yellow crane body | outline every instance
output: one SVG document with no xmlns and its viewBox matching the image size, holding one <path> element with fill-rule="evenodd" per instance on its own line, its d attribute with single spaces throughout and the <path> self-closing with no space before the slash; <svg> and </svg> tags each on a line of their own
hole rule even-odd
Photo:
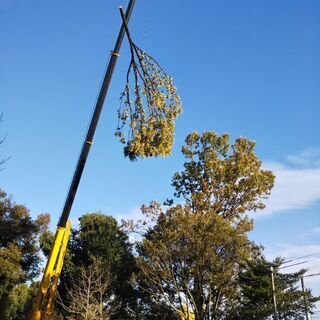
<svg viewBox="0 0 320 320">
<path fill-rule="evenodd" d="M 33 310 L 31 316 L 30 320 L 47 320 L 50 318 L 52 311 L 54 299 L 56 295 L 58 282 L 61 272 L 69 238 L 71 229 L 71 223 L 69 220 L 66 227 L 58 227 L 55 236 L 54 241 L 43 275 L 40 285 L 39 291 L 35 301 Z"/>
</svg>

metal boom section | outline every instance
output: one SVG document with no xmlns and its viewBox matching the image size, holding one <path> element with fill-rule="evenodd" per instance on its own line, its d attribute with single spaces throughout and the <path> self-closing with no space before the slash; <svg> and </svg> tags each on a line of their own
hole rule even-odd
<svg viewBox="0 0 320 320">
<path fill-rule="evenodd" d="M 61 272 L 69 238 L 71 227 L 71 223 L 68 219 L 88 156 L 99 119 L 108 90 L 120 50 L 125 31 L 124 23 L 122 23 L 115 45 L 110 57 L 109 61 L 100 90 L 95 107 L 85 139 L 83 143 L 81 151 L 73 177 L 58 224 L 53 244 L 47 262 L 31 316 L 30 320 L 45 320 L 50 318 L 52 311 L 53 304 L 56 294 L 58 282 Z M 129 21 L 133 8 L 135 0 L 130 0 L 126 12 L 126 21 Z"/>
</svg>

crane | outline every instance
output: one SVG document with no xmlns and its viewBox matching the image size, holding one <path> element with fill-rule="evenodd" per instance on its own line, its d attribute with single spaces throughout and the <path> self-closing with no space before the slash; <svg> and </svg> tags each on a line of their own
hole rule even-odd
<svg viewBox="0 0 320 320">
<path fill-rule="evenodd" d="M 71 223 L 68 219 L 82 175 L 93 140 L 95 132 L 100 116 L 108 90 L 120 50 L 125 33 L 125 21 L 123 21 L 113 50 L 112 50 L 107 68 L 104 77 L 85 139 L 83 143 L 81 151 L 75 170 L 73 177 L 57 227 L 51 250 L 45 267 L 37 296 L 34 305 L 30 320 L 45 320 L 49 319 L 52 312 L 53 305 L 57 290 L 58 283 L 61 272 L 69 238 L 71 229 Z M 128 23 L 136 0 L 130 0 L 125 13 L 125 19 Z"/>
</svg>

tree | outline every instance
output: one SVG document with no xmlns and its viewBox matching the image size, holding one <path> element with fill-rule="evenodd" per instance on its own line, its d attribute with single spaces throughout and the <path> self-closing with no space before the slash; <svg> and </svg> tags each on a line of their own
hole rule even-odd
<svg viewBox="0 0 320 320">
<path fill-rule="evenodd" d="M 184 198 L 187 205 L 191 207 L 194 212 L 209 211 L 233 222 L 238 220 L 243 217 L 246 212 L 253 211 L 264 208 L 263 200 L 269 195 L 274 183 L 274 176 L 271 171 L 261 169 L 262 164 L 254 152 L 255 142 L 243 137 L 239 137 L 230 149 L 229 135 L 225 134 L 218 136 L 214 131 L 205 132 L 200 136 L 196 131 L 188 135 L 182 148 L 182 152 L 186 159 L 183 172 L 176 172 L 171 183 L 175 189 L 175 196 Z"/>
<path fill-rule="evenodd" d="M 268 262 L 261 254 L 246 262 L 239 274 L 239 280 L 238 282 L 240 290 L 237 299 L 236 307 L 229 311 L 228 319 L 233 320 L 257 319 L 261 320 L 268 319 L 273 316 L 274 312 L 273 307 L 271 287 L 271 272 L 270 267 L 273 266 L 275 283 L 275 292 L 277 303 L 278 315 L 279 319 L 296 319 L 301 320 L 305 319 L 305 315 L 303 293 L 299 288 L 300 277 L 304 275 L 307 270 L 302 268 L 299 272 L 289 273 L 281 273 L 280 269 L 283 259 L 279 257 L 272 262 Z M 311 290 L 306 290 L 308 309 L 311 314 L 315 306 L 315 302 L 319 301 L 320 297 L 316 297 L 312 295 Z"/>
<path fill-rule="evenodd" d="M 67 306 L 69 301 L 68 294 L 72 285 L 78 274 L 82 272 L 83 268 L 88 269 L 97 259 L 101 264 L 101 268 L 110 269 L 112 280 L 112 290 L 114 297 L 114 303 L 121 306 L 112 315 L 112 319 L 119 319 L 128 318 L 128 310 L 133 307 L 135 300 L 135 291 L 131 284 L 131 279 L 132 275 L 135 270 L 135 262 L 127 236 L 119 227 L 116 220 L 110 216 L 99 213 L 94 213 L 90 214 L 86 214 L 79 218 L 79 229 L 73 229 L 68 247 L 63 270 L 60 279 L 60 283 L 58 291 L 61 298 Z M 52 242 L 52 234 L 47 233 L 42 237 L 41 246 L 47 255 Z M 70 316 L 64 307 L 63 311 L 58 305 L 58 307 L 65 316 Z M 108 282 L 109 276 L 104 280 Z"/>
<path fill-rule="evenodd" d="M 176 197 L 182 197 L 186 200 L 183 205 L 173 206 L 173 199 L 166 202 L 170 207 L 167 211 L 161 212 L 159 205 L 144 206 L 143 210 L 150 216 L 152 221 L 138 246 L 138 265 L 141 270 L 140 285 L 158 302 L 166 301 L 167 305 L 180 314 L 186 309 L 185 319 L 192 310 L 196 320 L 223 318 L 227 302 L 237 291 L 237 277 L 240 266 L 252 253 L 254 245 L 248 241 L 246 234 L 253 228 L 253 222 L 247 218 L 246 212 L 264 209 L 263 200 L 269 195 L 274 182 L 273 172 L 261 168 L 262 164 L 254 152 L 255 142 L 240 136 L 230 148 L 229 138 L 227 134 L 220 136 L 213 132 L 206 132 L 201 135 L 194 132 L 187 136 L 182 152 L 186 159 L 184 170 L 175 174 L 172 181 Z"/>
<path fill-rule="evenodd" d="M 13 316 L 10 310 L 14 310 L 10 306 L 12 305 L 11 301 L 12 295 L 16 291 L 15 287 L 26 282 L 27 280 L 31 280 L 39 273 L 39 265 L 40 259 L 38 241 L 40 235 L 47 227 L 50 219 L 47 214 L 39 215 L 36 221 L 32 219 L 28 210 L 25 206 L 16 204 L 8 197 L 4 191 L 0 189 L 0 281 L 0 319 L 9 319 Z"/>
<path fill-rule="evenodd" d="M 29 318 L 33 306 L 32 303 L 34 298 L 36 294 L 36 289 L 38 289 L 37 283 L 33 283 L 29 285 L 24 283 L 23 284 L 19 284 L 14 287 L 10 293 L 8 301 L 8 308 L 6 308 L 7 312 L 7 318 L 11 320 L 24 320 Z"/>
<path fill-rule="evenodd" d="M 17 246 L 10 244 L 6 247 L 0 248 L 0 311 L 0 315 L 5 319 L 9 319 L 10 311 L 10 301 L 9 297 L 10 293 L 16 285 L 22 282 L 24 274 L 22 269 L 20 265 L 21 257 L 22 259 L 21 253 Z"/>
<path fill-rule="evenodd" d="M 156 301 L 163 301 L 179 314 L 184 313 L 185 319 L 192 319 L 194 313 L 195 320 L 206 319 L 215 319 L 219 313 L 219 309 L 228 294 L 233 294 L 229 290 L 236 286 L 236 277 L 240 262 L 248 257 L 251 245 L 245 235 L 246 228 L 245 224 L 239 224 L 235 227 L 220 216 L 211 214 L 207 212 L 200 212 L 195 215 L 188 207 L 176 206 L 165 213 L 159 214 L 156 225 L 147 232 L 142 242 L 138 245 L 139 255 L 137 262 L 141 272 L 140 286 Z"/>
<path fill-rule="evenodd" d="M 157 319 L 166 320 L 181 320 L 179 316 L 175 310 L 174 310 L 163 301 L 154 301 L 152 297 L 146 293 L 140 292 L 139 302 L 137 306 L 133 311 L 133 319 L 142 320 L 159 320 Z"/>
<path fill-rule="evenodd" d="M 112 288 L 113 284 L 112 276 L 109 267 L 107 270 L 101 261 L 101 260 L 94 259 L 91 265 L 85 268 L 83 267 L 79 269 L 75 279 L 70 279 L 70 287 L 67 288 L 67 292 L 66 301 L 58 299 L 59 304 L 67 311 L 69 315 L 66 319 L 79 320 L 109 320 L 111 315 L 119 308 L 119 304 L 117 305 L 114 304 L 114 296 Z"/>
<path fill-rule="evenodd" d="M 38 253 L 39 249 L 37 242 L 40 235 L 47 227 L 50 219 L 48 214 L 42 214 L 38 216 L 36 220 L 33 220 L 30 215 L 29 211 L 25 206 L 14 203 L 7 195 L 4 191 L 0 190 L 0 244 L 1 248 L 8 248 L 11 246 L 15 246 L 21 253 L 20 265 L 24 273 L 25 280 L 31 279 L 37 275 L 39 271 L 39 260 L 40 258 Z"/>
<path fill-rule="evenodd" d="M 72 237 L 71 246 L 74 257 L 73 262 L 79 264 L 80 261 L 84 266 L 90 263 L 94 257 L 102 259 L 102 262 L 108 269 L 110 266 L 112 274 L 115 279 L 114 284 L 114 290 L 116 297 L 123 307 L 119 310 L 119 314 L 125 314 L 125 309 L 132 303 L 133 289 L 131 285 L 130 279 L 135 269 L 135 260 L 131 252 L 131 248 L 126 234 L 120 230 L 116 220 L 112 217 L 97 213 L 95 214 L 86 214 L 79 219 L 80 223 L 79 230 L 74 232 Z"/>
</svg>

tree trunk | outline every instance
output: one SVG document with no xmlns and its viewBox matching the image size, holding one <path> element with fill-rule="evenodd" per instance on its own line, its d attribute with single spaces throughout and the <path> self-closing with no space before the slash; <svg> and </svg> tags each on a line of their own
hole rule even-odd
<svg viewBox="0 0 320 320">
<path fill-rule="evenodd" d="M 221 289 L 220 287 L 217 291 L 216 295 L 215 296 L 215 301 L 213 310 L 213 314 L 212 315 L 214 320 L 217 320 L 217 316 L 218 310 L 221 294 Z"/>
<path fill-rule="evenodd" d="M 204 320 L 205 315 L 204 304 L 203 290 L 201 282 L 199 278 L 197 277 L 195 277 L 194 282 L 194 299 L 196 307 L 195 314 L 195 320 Z"/>
</svg>

